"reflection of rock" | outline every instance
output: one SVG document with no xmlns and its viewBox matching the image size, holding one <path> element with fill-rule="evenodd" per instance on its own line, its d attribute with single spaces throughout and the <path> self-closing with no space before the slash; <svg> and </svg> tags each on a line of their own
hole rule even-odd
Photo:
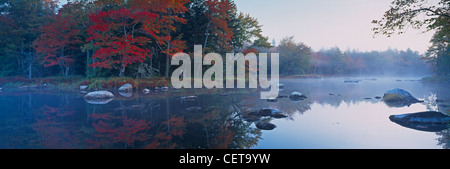
<svg viewBox="0 0 450 169">
<path fill-rule="evenodd" d="M 412 104 L 420 102 L 420 101 L 415 98 L 408 92 L 404 90 L 400 89 L 394 89 L 387 91 L 384 93 L 383 100 L 388 106 L 399 107 L 408 106 Z"/>
<path fill-rule="evenodd" d="M 303 100 L 307 98 L 306 96 L 299 92 L 294 92 L 290 94 L 289 97 L 292 101 L 298 101 Z"/>
<path fill-rule="evenodd" d="M 114 96 L 111 92 L 107 91 L 94 91 L 96 92 L 91 92 L 85 95 L 84 98 L 88 103 L 93 104 L 106 104 L 113 100 Z"/>
<path fill-rule="evenodd" d="M 257 112 L 255 113 L 248 113 L 243 115 L 242 117 L 245 121 L 250 122 L 255 122 L 260 120 L 261 118 L 261 116 L 255 115 L 252 114 L 257 114 Z"/>
<path fill-rule="evenodd" d="M 90 104 L 94 104 L 98 105 L 107 104 L 113 100 L 113 98 L 109 98 L 111 99 L 101 99 L 87 100 L 85 99 L 86 102 Z"/>
<path fill-rule="evenodd" d="M 198 99 L 198 97 L 196 96 L 184 96 L 186 97 L 181 97 L 181 100 L 185 102 L 187 101 L 188 102 L 197 101 Z"/>
<path fill-rule="evenodd" d="M 128 91 L 130 92 L 119 92 L 121 91 L 117 92 L 122 96 L 128 98 L 129 98 L 133 96 L 133 92 Z"/>
<path fill-rule="evenodd" d="M 123 92 L 128 92 L 133 91 L 133 86 L 129 83 L 122 85 L 118 90 L 118 91 Z"/>
<path fill-rule="evenodd" d="M 273 124 L 268 122 L 261 121 L 257 123 L 256 122 L 256 127 L 263 130 L 272 130 L 276 128 L 276 125 Z"/>
<path fill-rule="evenodd" d="M 449 128 L 450 116 L 445 115 L 441 113 L 432 111 L 428 111 L 430 112 L 424 112 L 408 114 L 396 115 L 392 115 L 388 118 L 392 121 L 402 126 L 413 129 L 423 131 L 434 132 L 438 132 L 446 129 Z"/>
</svg>

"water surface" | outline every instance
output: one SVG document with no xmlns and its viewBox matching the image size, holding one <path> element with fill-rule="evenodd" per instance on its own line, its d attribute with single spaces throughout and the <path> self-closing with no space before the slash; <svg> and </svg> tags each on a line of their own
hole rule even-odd
<svg viewBox="0 0 450 169">
<path fill-rule="evenodd" d="M 432 110 L 449 113 L 450 90 L 444 85 L 427 85 L 415 78 L 340 78 L 301 79 L 285 78 L 279 82 L 285 85 L 279 95 L 288 95 L 296 90 L 304 94 L 309 98 L 296 102 L 282 97 L 275 102 L 259 99 L 260 91 L 252 89 L 214 90 L 201 89 L 173 90 L 166 92 L 154 91 L 146 95 L 139 93 L 122 96 L 118 93 L 113 92 L 117 97 L 107 104 L 99 105 L 89 104 L 83 99 L 84 93 L 38 90 L 25 90 L 5 89 L 0 92 L 0 148 L 78 148 L 82 149 L 101 148 L 115 149 L 174 148 L 200 149 L 207 148 L 255 148 L 260 149 L 285 148 L 289 149 L 356 148 L 411 148 L 415 149 L 430 148 L 434 149 L 449 148 L 449 129 L 432 132 L 421 131 L 401 126 L 391 121 L 388 116 Z M 282 110 L 288 117 L 280 119 L 265 117 L 260 120 L 276 124 L 276 128 L 272 130 L 262 130 L 257 128 L 254 122 L 247 121 L 243 116 L 246 112 L 257 110 L 263 108 L 272 108 Z M 375 97 L 382 96 L 385 91 L 400 87 L 424 102 L 402 107 L 390 107 Z M 343 83 L 347 80 L 358 80 L 358 83 Z M 187 100 L 186 96 L 196 96 Z"/>
</svg>

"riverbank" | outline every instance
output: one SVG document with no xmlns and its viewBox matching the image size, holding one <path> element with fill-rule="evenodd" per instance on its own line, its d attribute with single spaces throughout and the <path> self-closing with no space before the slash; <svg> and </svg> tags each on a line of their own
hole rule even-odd
<svg viewBox="0 0 450 169">
<path fill-rule="evenodd" d="M 148 79 L 136 79 L 127 77 L 119 78 L 121 77 L 101 78 L 89 78 L 78 76 L 70 77 L 66 77 L 54 76 L 56 77 L 35 78 L 29 79 L 22 77 L 0 77 L 0 88 L 9 89 L 9 88 L 30 89 L 40 89 L 44 88 L 51 89 L 67 91 L 75 91 L 80 90 L 80 86 L 86 86 L 85 90 L 105 90 L 118 89 L 123 85 L 128 83 L 132 85 L 136 91 L 146 89 L 152 89 L 156 87 L 166 86 L 170 85 L 170 79 L 163 77 L 156 77 Z"/>
<path fill-rule="evenodd" d="M 450 84 L 450 76 L 430 76 L 422 78 L 422 81 L 426 83 L 435 83 Z"/>
</svg>

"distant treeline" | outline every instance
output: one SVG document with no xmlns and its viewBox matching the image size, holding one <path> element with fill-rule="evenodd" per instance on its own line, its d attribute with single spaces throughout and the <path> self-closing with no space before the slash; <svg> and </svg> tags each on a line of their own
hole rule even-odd
<svg viewBox="0 0 450 169">
<path fill-rule="evenodd" d="M 311 75 L 402 75 L 409 76 L 424 75 L 428 75 L 432 73 L 432 65 L 423 59 L 424 56 L 415 51 L 408 49 L 406 51 L 393 49 L 389 49 L 385 51 L 375 51 L 365 52 L 354 50 L 343 51 L 337 47 L 328 49 L 322 49 L 318 51 L 314 51 L 304 43 L 296 43 L 293 37 L 287 37 L 281 40 L 279 45 L 270 52 L 280 52 L 280 74 L 285 75 L 300 75 L 304 74 Z"/>
</svg>

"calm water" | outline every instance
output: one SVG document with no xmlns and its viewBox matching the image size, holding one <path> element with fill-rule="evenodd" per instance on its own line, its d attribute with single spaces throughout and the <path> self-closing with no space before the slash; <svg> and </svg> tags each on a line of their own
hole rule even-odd
<svg viewBox="0 0 450 169">
<path fill-rule="evenodd" d="M 449 113 L 450 92 L 448 86 L 426 85 L 414 78 L 327 78 L 323 79 L 280 79 L 285 86 L 280 95 L 288 95 L 296 90 L 304 94 L 309 98 L 296 103 L 286 98 L 280 98 L 276 103 L 258 99 L 260 92 L 255 90 L 206 90 L 202 89 L 180 90 L 172 90 L 168 92 L 152 92 L 147 95 L 135 93 L 131 96 L 124 97 L 117 93 L 115 100 L 103 105 L 88 104 L 83 98 L 84 94 L 49 91 L 4 90 L 0 92 L 0 148 L 111 148 L 115 149 L 136 148 L 254 148 L 260 149 L 285 148 L 289 149 L 316 148 L 411 148 L 415 149 L 428 148 L 449 148 L 450 133 L 449 129 L 433 132 L 420 131 L 402 126 L 390 121 L 389 116 L 431 110 Z M 263 108 L 274 108 L 282 111 L 289 116 L 282 119 L 266 118 L 262 121 L 269 121 L 277 126 L 274 130 L 261 130 L 255 127 L 255 123 L 244 120 L 243 113 Z M 374 98 L 393 88 L 403 88 L 423 102 L 406 107 L 389 107 L 383 102 Z M 344 83 L 345 80 L 362 80 L 358 83 Z M 190 99 L 181 99 L 185 96 L 197 96 Z"/>
</svg>

